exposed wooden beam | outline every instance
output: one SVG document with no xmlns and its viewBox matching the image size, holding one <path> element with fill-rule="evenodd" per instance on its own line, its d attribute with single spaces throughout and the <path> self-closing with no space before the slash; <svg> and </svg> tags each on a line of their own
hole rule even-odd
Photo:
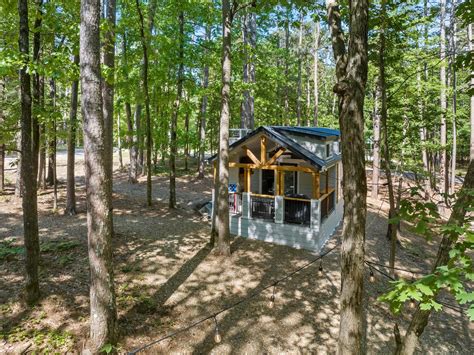
<svg viewBox="0 0 474 355">
<path fill-rule="evenodd" d="M 230 162 L 228 167 L 237 168 L 242 168 L 255 169 L 268 170 L 291 171 L 298 171 L 302 172 L 311 173 L 315 172 L 317 173 L 319 172 L 314 169 L 309 167 L 295 166 L 272 165 L 264 165 L 243 163 Z"/>
<path fill-rule="evenodd" d="M 260 139 L 261 154 L 260 155 L 261 158 L 260 161 L 262 165 L 265 165 L 266 161 L 266 145 L 267 141 L 266 136 L 261 136 Z"/>
<path fill-rule="evenodd" d="M 244 187 L 244 192 L 250 192 L 251 184 L 251 170 L 249 169 L 245 169 L 244 172 L 244 180 L 245 178 Z"/>
<path fill-rule="evenodd" d="M 320 197 L 320 177 L 319 173 L 315 172 L 313 172 L 312 175 L 312 180 L 313 184 L 312 189 L 313 194 L 312 195 L 313 199 L 319 199 Z"/>
<path fill-rule="evenodd" d="M 261 163 L 253 153 L 248 147 L 244 145 L 242 148 L 245 152 L 246 154 L 252 161 L 255 165 L 260 166 L 261 164 Z"/>
<path fill-rule="evenodd" d="M 266 165 L 270 165 L 274 164 L 279 157 L 286 151 L 285 148 L 281 148 L 264 164 Z"/>
</svg>

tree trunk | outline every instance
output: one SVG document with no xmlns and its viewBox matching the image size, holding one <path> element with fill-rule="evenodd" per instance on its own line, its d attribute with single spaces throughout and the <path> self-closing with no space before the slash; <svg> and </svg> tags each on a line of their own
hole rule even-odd
<svg viewBox="0 0 474 355">
<path fill-rule="evenodd" d="M 176 208 L 176 166 L 177 144 L 177 126 L 182 93 L 184 66 L 184 14 L 182 10 L 179 15 L 179 53 L 178 58 L 179 64 L 177 82 L 177 93 L 173 109 L 173 116 L 171 121 L 170 134 L 170 157 L 169 161 L 170 173 L 170 185 L 169 208 Z"/>
<path fill-rule="evenodd" d="M 383 169 L 384 169 L 387 181 L 389 197 L 389 219 L 395 217 L 395 197 L 391 169 L 390 165 L 391 161 L 389 146 L 388 128 L 387 97 L 385 66 L 385 41 L 386 19 L 386 0 L 382 0 L 381 5 L 381 19 L 379 55 L 379 74 L 380 100 L 381 98 L 380 107 L 381 129 L 383 137 Z M 395 224 L 388 223 L 387 236 L 391 243 L 389 264 L 391 268 L 391 275 L 394 276 L 395 270 L 394 271 L 397 236 L 397 229 Z"/>
<path fill-rule="evenodd" d="M 450 30 L 451 38 L 451 60 L 452 82 L 452 133 L 453 139 L 452 143 L 451 166 L 451 177 L 450 194 L 455 193 L 456 175 L 456 169 L 457 147 L 457 129 L 456 125 L 457 107 L 457 87 L 456 64 L 456 45 L 457 47 L 456 39 L 456 35 L 457 27 L 456 23 L 455 6 L 455 2 L 453 2 L 451 6 L 451 32 Z"/>
<path fill-rule="evenodd" d="M 75 178 L 75 155 L 76 133 L 77 118 L 78 98 L 78 80 L 74 80 L 71 86 L 71 95 L 70 112 L 68 129 L 67 150 L 67 193 L 65 214 L 72 215 L 76 214 Z M 74 65 L 79 65 L 79 55 L 74 55 Z"/>
<path fill-rule="evenodd" d="M 122 152 L 121 133 L 121 122 L 120 107 L 118 107 L 117 120 L 117 140 L 118 150 L 119 164 L 119 168 L 121 172 L 123 169 L 123 159 Z"/>
<path fill-rule="evenodd" d="M 470 100 L 470 128 L 471 126 L 470 133 L 470 161 L 474 161 L 474 95 L 471 95 Z M 468 34 L 469 50 L 471 53 L 474 52 L 474 43 L 473 24 L 468 24 Z M 470 84 L 470 88 L 471 92 L 474 92 L 474 69 L 471 69 L 470 77 L 471 75 Z"/>
<path fill-rule="evenodd" d="M 367 47 L 368 17 L 368 0 L 355 0 L 350 2 L 350 21 L 348 47 L 347 52 L 341 25 L 339 6 L 337 0 L 326 0 L 328 19 L 331 32 L 333 52 L 336 63 L 336 74 L 337 82 L 334 88 L 339 97 L 339 122 L 341 130 L 342 161 L 343 165 L 342 181 L 344 201 L 344 212 L 341 251 L 341 290 L 340 303 L 341 311 L 338 347 L 338 354 L 363 354 L 362 350 L 364 334 L 363 293 L 364 269 L 364 249 L 366 214 L 366 196 L 367 190 L 365 168 L 364 111 L 364 94 L 367 77 L 368 63 Z"/>
<path fill-rule="evenodd" d="M 373 159 L 372 182 L 372 186 L 371 197 L 374 199 L 378 199 L 378 191 L 380 172 L 380 111 L 379 106 L 381 95 L 380 85 L 377 82 L 375 90 L 374 110 L 373 121 Z"/>
<path fill-rule="evenodd" d="M 297 91 L 297 126 L 301 126 L 302 124 L 302 81 L 302 47 L 303 37 L 304 19 L 303 12 L 301 9 L 300 16 L 300 23 L 298 43 L 298 68 Z"/>
<path fill-rule="evenodd" d="M 314 94 L 313 92 L 314 100 L 314 113 L 313 124 L 316 128 L 318 125 L 318 120 L 319 98 L 319 84 L 318 61 L 318 55 L 320 36 L 320 25 L 319 21 L 315 21 L 314 38 L 314 43 L 313 66 L 313 78 Z"/>
<path fill-rule="evenodd" d="M 129 183 L 133 184 L 137 183 L 137 156 L 138 150 L 134 136 L 134 124 L 132 118 L 131 107 L 129 97 L 128 95 L 125 95 L 125 109 L 127 124 L 127 145 L 129 149 L 129 158 L 128 181 Z M 124 65 L 123 63 L 124 71 L 124 75 L 127 80 L 128 78 L 128 67 L 127 44 L 127 37 L 125 32 L 123 38 L 123 51 Z"/>
<path fill-rule="evenodd" d="M 184 156 L 184 162 L 185 170 L 187 173 L 188 169 L 188 159 L 190 154 L 189 153 L 189 111 L 187 111 L 185 115 L 185 137 Z"/>
<path fill-rule="evenodd" d="M 117 336 L 117 315 L 115 301 L 112 248 L 113 219 L 110 192 L 107 183 L 107 171 L 104 142 L 104 124 L 102 106 L 100 61 L 100 36 L 99 32 L 100 16 L 100 0 L 81 0 L 80 42 L 81 96 L 81 106 L 83 121 L 84 147 L 85 153 L 85 171 L 87 206 L 88 247 L 90 270 L 90 351 L 97 354 L 105 344 L 116 344 Z"/>
<path fill-rule="evenodd" d="M 29 38 L 28 15 L 28 0 L 18 0 L 19 26 L 19 50 L 23 59 L 23 66 L 20 70 L 20 88 L 21 110 L 21 151 L 22 159 L 21 170 L 22 190 L 23 198 L 22 202 L 25 254 L 25 261 L 26 279 L 25 290 L 26 302 L 31 305 L 35 303 L 40 297 L 38 270 L 39 259 L 40 255 L 38 234 L 37 191 L 36 174 L 32 168 L 34 161 L 33 152 L 33 145 L 31 132 L 33 127 L 32 116 L 32 104 L 30 75 L 27 69 L 29 60 Z"/>
<path fill-rule="evenodd" d="M 217 208 L 215 220 L 215 229 L 217 233 L 217 253 L 226 256 L 230 256 L 230 240 L 229 217 L 228 194 L 229 172 L 229 142 L 230 100 L 231 64 L 231 33 L 233 16 L 229 0 L 223 0 L 222 5 L 222 27 L 223 31 L 222 42 L 222 83 L 221 96 L 222 102 L 220 119 L 219 140 L 218 169 L 217 194 L 217 203 L 213 208 Z"/>
<path fill-rule="evenodd" d="M 36 10 L 34 26 L 33 45 L 33 62 L 39 66 L 41 38 L 41 29 L 43 13 L 42 12 L 42 8 L 43 0 L 36 0 L 35 3 Z M 38 158 L 40 143 L 39 114 L 34 114 L 32 117 L 32 133 L 33 165 L 32 165 L 35 178 L 38 172 Z M 39 73 L 36 71 L 33 77 L 33 105 L 36 106 L 38 112 L 41 105 L 41 86 Z"/>
<path fill-rule="evenodd" d="M 15 197 L 20 198 L 23 194 L 23 185 L 21 172 L 22 170 L 22 153 L 21 155 L 22 147 L 22 137 L 21 132 L 18 132 L 15 137 L 17 153 L 17 169 L 16 174 L 15 189 L 14 193 Z"/>
<path fill-rule="evenodd" d="M 289 57 L 290 53 L 289 46 L 289 9 L 286 16 L 285 29 L 285 66 L 284 75 L 285 79 L 284 100 L 284 125 L 290 125 L 289 112 Z"/>
<path fill-rule="evenodd" d="M 245 15 L 243 21 L 244 62 L 243 71 L 243 81 L 246 86 L 243 95 L 244 96 L 242 104 L 241 115 L 241 128 L 250 129 L 254 129 L 254 97 L 252 93 L 253 89 L 249 89 L 248 86 L 255 83 L 255 60 L 256 32 L 256 19 L 255 8 L 251 8 Z M 248 53 L 250 48 L 250 54 Z"/>
<path fill-rule="evenodd" d="M 137 157 L 136 166 L 137 177 L 143 174 L 143 137 L 141 129 L 141 120 L 142 104 L 138 102 L 135 107 L 134 116 L 134 121 L 136 136 Z"/>
<path fill-rule="evenodd" d="M 410 355 L 414 353 L 419 341 L 419 338 L 422 334 L 428 322 L 431 311 L 423 311 L 418 307 L 414 314 L 402 343 L 401 348 L 397 349 L 397 354 Z M 447 225 L 453 225 L 462 226 L 467 212 L 467 207 L 472 198 L 468 192 L 474 188 L 474 161 L 471 160 L 464 181 L 459 197 L 453 207 L 453 210 Z M 455 236 L 447 232 L 442 238 L 438 251 L 436 261 L 432 269 L 433 274 L 439 266 L 447 265 L 450 258 L 449 254 L 456 240 Z"/>
<path fill-rule="evenodd" d="M 208 99 L 207 90 L 209 82 L 209 66 L 206 61 L 203 71 L 203 82 L 202 86 L 205 91 L 202 98 L 201 107 L 200 137 L 199 138 L 200 142 L 199 151 L 199 166 L 198 179 L 204 179 L 205 159 L 206 137 L 206 119 Z M 211 38 L 211 26 L 208 24 L 206 27 L 206 41 L 209 42 Z M 205 49 L 204 57 L 207 57 L 208 53 L 208 49 Z"/>
<path fill-rule="evenodd" d="M 0 144 L 0 193 L 4 192 L 5 186 L 4 184 L 5 180 L 5 144 L 1 143 L 3 144 Z"/>
<path fill-rule="evenodd" d="M 53 187 L 53 211 L 57 211 L 57 167 L 56 160 L 57 140 L 56 133 L 57 135 L 56 122 L 56 118 L 57 117 L 53 116 L 51 124 L 51 132 L 49 150 L 50 148 L 48 167 L 49 167 L 48 174 L 52 178 L 48 179 Z M 56 109 L 56 84 L 54 79 L 50 79 L 50 96 L 53 113 Z"/>
<path fill-rule="evenodd" d="M 143 81 L 145 100 L 146 128 L 146 162 L 147 184 L 147 206 L 152 206 L 152 189 L 151 176 L 152 172 L 151 165 L 151 154 L 152 150 L 151 133 L 150 101 L 149 97 L 148 78 L 148 44 L 146 39 L 145 34 L 144 20 L 142 12 L 140 8 L 140 4 L 139 0 L 136 0 L 136 5 L 140 20 L 140 32 L 143 51 Z"/>
<path fill-rule="evenodd" d="M 441 123 L 440 132 L 440 143 L 441 147 L 440 152 L 440 193 L 443 194 L 448 193 L 448 163 L 446 150 L 447 138 L 446 115 L 447 108 L 446 83 L 446 65 L 445 61 L 446 57 L 446 31 L 445 27 L 446 7 L 446 0 L 440 0 L 440 53 L 441 66 L 440 69 L 440 81 L 441 85 L 440 96 Z M 443 195 L 443 198 L 446 202 L 447 197 Z M 441 209 L 444 210 L 444 205 Z"/>
<path fill-rule="evenodd" d="M 104 33 L 102 45 L 102 60 L 103 66 L 109 70 L 107 77 L 103 77 L 101 86 L 102 92 L 104 128 L 104 155 L 106 170 L 106 181 L 107 187 L 110 191 L 108 195 L 112 200 L 113 179 L 113 143 L 114 109 L 114 81 L 115 59 L 115 31 L 116 9 L 116 0 L 103 0 L 103 16 L 108 30 Z M 112 207 L 112 201 L 108 202 Z"/>
</svg>

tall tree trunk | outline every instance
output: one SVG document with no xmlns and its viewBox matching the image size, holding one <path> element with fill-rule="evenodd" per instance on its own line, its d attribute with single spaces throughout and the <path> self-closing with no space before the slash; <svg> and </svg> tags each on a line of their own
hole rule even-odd
<svg viewBox="0 0 474 355">
<path fill-rule="evenodd" d="M 310 113 L 311 105 L 311 86 L 310 82 L 311 72 L 310 64 L 308 61 L 306 69 L 306 108 L 305 112 L 306 118 L 306 126 L 311 126 L 311 111 Z"/>
<path fill-rule="evenodd" d="M 313 92 L 314 100 L 314 113 L 313 124 L 316 128 L 318 125 L 318 120 L 319 98 L 319 84 L 318 61 L 318 56 L 320 36 L 320 25 L 319 21 L 315 21 L 314 38 L 314 42 L 313 65 L 313 78 L 314 94 Z"/>
<path fill-rule="evenodd" d="M 452 133 L 453 139 L 452 143 L 451 166 L 451 177 L 450 194 L 455 193 L 456 175 L 457 144 L 457 129 L 456 125 L 457 107 L 457 87 L 456 64 L 456 47 L 457 45 L 456 40 L 456 35 L 457 27 L 456 23 L 455 6 L 455 1 L 453 1 L 451 5 L 451 32 L 450 30 L 451 38 L 451 60 L 452 82 Z"/>
<path fill-rule="evenodd" d="M 35 5 L 36 9 L 34 26 L 33 45 L 33 62 L 39 66 L 41 38 L 41 29 L 43 13 L 42 10 L 43 0 L 36 0 Z M 35 179 L 38 172 L 38 158 L 40 143 L 39 115 L 35 113 L 32 117 L 32 134 L 33 164 L 32 166 Z M 33 105 L 36 106 L 38 113 L 41 103 L 41 86 L 39 73 L 36 70 L 33 77 Z"/>
<path fill-rule="evenodd" d="M 414 353 L 419 341 L 419 337 L 423 334 L 424 330 L 427 325 L 431 311 L 422 310 L 418 307 L 413 316 L 405 336 L 401 345 L 396 352 L 397 354 L 410 355 Z M 447 225 L 453 225 L 462 226 L 464 222 L 467 211 L 467 207 L 472 203 L 472 196 L 468 192 L 474 188 L 474 161 L 471 159 L 458 200 L 454 203 L 453 210 Z M 448 231 L 442 238 L 438 251 L 436 261 L 432 269 L 432 273 L 435 273 L 436 269 L 441 266 L 447 265 L 450 259 L 449 254 L 456 240 L 456 234 Z"/>
<path fill-rule="evenodd" d="M 472 94 L 470 98 L 470 161 L 474 161 L 474 94 Z M 469 49 L 471 53 L 474 52 L 474 43 L 473 24 L 468 24 L 468 35 Z M 474 69 L 471 69 L 470 78 L 471 76 L 470 83 L 470 88 L 471 92 L 474 92 Z"/>
<path fill-rule="evenodd" d="M 388 128 L 387 95 L 386 83 L 385 64 L 385 45 L 386 15 L 386 0 L 382 0 L 381 5 L 381 25 L 379 39 L 380 39 L 379 48 L 379 80 L 378 84 L 380 88 L 380 107 L 381 129 L 383 137 L 383 169 L 384 169 L 387 181 L 389 197 L 389 219 L 395 217 L 395 198 L 392 175 L 390 166 L 391 160 L 389 146 Z M 397 230 L 396 225 L 389 223 L 387 230 L 387 237 L 391 243 L 389 264 L 391 268 L 391 275 L 394 276 L 395 255 L 396 251 L 397 235 Z"/>
<path fill-rule="evenodd" d="M 17 168 L 15 186 L 15 191 L 14 193 L 15 197 L 20 198 L 23 194 L 22 170 L 22 153 L 21 155 L 22 147 L 22 137 L 21 132 L 18 132 L 15 138 L 16 147 L 17 151 Z"/>
<path fill-rule="evenodd" d="M 85 170 L 87 205 L 88 249 L 90 269 L 90 342 L 89 346 L 92 353 L 98 353 L 105 344 L 116 344 L 117 336 L 117 317 L 114 286 L 112 247 L 113 219 L 110 192 L 107 183 L 107 171 L 104 142 L 104 124 L 102 106 L 100 61 L 100 36 L 99 32 L 100 16 L 100 0 L 81 0 L 80 49 L 81 94 L 81 106 L 83 121 L 84 147 L 85 153 Z"/>
<path fill-rule="evenodd" d="M 129 150 L 129 158 L 128 181 L 129 183 L 133 184 L 137 183 L 137 156 L 138 150 L 134 133 L 134 124 L 132 118 L 131 108 L 129 95 L 125 95 L 125 110 L 127 126 L 127 137 L 126 139 Z M 123 39 L 123 46 L 122 50 L 124 63 L 123 62 L 124 71 L 124 75 L 127 80 L 128 78 L 128 65 L 127 36 L 124 32 Z"/>
<path fill-rule="evenodd" d="M 243 81 L 247 86 L 255 83 L 255 60 L 256 32 L 256 21 L 255 6 L 245 14 L 243 21 L 243 31 L 244 53 Z M 252 129 L 254 128 L 254 103 L 253 90 L 246 87 L 243 94 L 244 98 L 243 99 L 241 113 L 241 128 Z M 250 54 L 248 53 L 250 48 Z"/>
<path fill-rule="evenodd" d="M 103 107 L 102 105 L 104 124 L 104 160 L 106 168 L 106 183 L 109 190 L 108 196 L 112 199 L 113 179 L 113 143 L 114 109 L 114 81 L 115 59 L 115 31 L 116 9 L 116 0 L 103 0 L 103 16 L 107 26 L 107 30 L 104 34 L 104 39 L 102 43 L 102 65 L 108 69 L 108 75 L 102 78 L 102 86 L 101 84 Z M 112 206 L 112 200 L 108 203 Z"/>
<path fill-rule="evenodd" d="M 363 307 L 364 255 L 365 226 L 366 222 L 366 195 L 367 191 L 365 167 L 364 112 L 364 94 L 367 77 L 368 63 L 368 45 L 367 41 L 368 27 L 368 0 L 354 0 L 350 2 L 350 21 L 348 47 L 347 52 L 342 30 L 339 6 L 337 0 L 326 0 L 328 19 L 331 32 L 333 52 L 336 63 L 336 74 L 337 82 L 334 88 L 339 97 L 339 122 L 341 130 L 341 137 L 343 172 L 342 181 L 344 201 L 344 212 L 341 251 L 341 290 L 340 303 L 341 311 L 338 347 L 338 354 L 361 354 L 364 334 Z"/>
<path fill-rule="evenodd" d="M 228 194 L 229 172 L 229 142 L 230 100 L 231 64 L 231 33 L 233 16 L 229 0 L 223 0 L 222 5 L 222 70 L 221 108 L 219 138 L 218 171 L 218 176 L 216 192 L 217 194 L 215 208 L 217 208 L 215 219 L 215 229 L 217 233 L 217 243 L 216 247 L 219 255 L 230 256 L 230 240 L 229 217 Z"/>
<path fill-rule="evenodd" d="M 440 192 L 443 194 L 448 192 L 448 163 L 446 150 L 447 138 L 446 115 L 447 108 L 446 83 L 446 31 L 445 27 L 446 7 L 446 0 L 440 0 L 440 58 L 441 62 L 440 73 L 440 84 L 441 82 L 440 97 L 441 123 L 440 132 L 440 143 L 441 147 L 440 152 Z M 442 198 L 446 201 L 446 195 Z M 441 210 L 445 210 L 443 206 Z"/>
<path fill-rule="evenodd" d="M 51 183 L 53 187 L 53 211 L 57 211 L 57 204 L 58 200 L 57 191 L 57 162 L 56 158 L 57 146 L 57 125 L 56 118 L 57 117 L 53 116 L 51 124 L 51 132 L 50 143 L 49 150 L 50 148 L 49 157 L 49 164 L 48 162 L 49 169 L 48 176 L 51 172 Z M 56 109 L 56 84 L 54 79 L 50 79 L 50 96 L 53 113 Z"/>
<path fill-rule="evenodd" d="M 72 215 L 76 214 L 75 178 L 75 155 L 76 133 L 77 119 L 78 97 L 78 80 L 74 80 L 71 86 L 71 95 L 70 112 L 68 128 L 67 149 L 67 193 L 65 214 Z M 77 53 L 74 57 L 74 65 L 79 66 L 79 56 Z"/>
<path fill-rule="evenodd" d="M 121 172 L 123 169 L 123 160 L 122 151 L 121 132 L 121 122 L 120 107 L 118 108 L 117 117 L 117 140 L 118 150 L 119 164 L 119 168 Z"/>
<path fill-rule="evenodd" d="M 179 49 L 178 60 L 179 64 L 177 82 L 177 92 L 174 104 L 170 130 L 170 157 L 169 161 L 170 173 L 170 183 L 169 208 L 176 208 L 176 166 L 177 144 L 177 125 L 182 94 L 184 67 L 184 13 L 182 10 L 179 15 Z"/>
<path fill-rule="evenodd" d="M 209 66 L 206 61 L 203 71 L 203 81 L 202 85 L 204 92 L 201 103 L 200 134 L 199 139 L 200 143 L 199 148 L 199 166 L 198 179 L 204 179 L 205 159 L 206 137 L 206 119 L 208 99 L 207 90 L 209 82 Z M 211 37 L 211 26 L 208 24 L 206 27 L 206 41 L 209 42 Z M 204 57 L 207 58 L 208 51 L 209 50 L 205 49 Z"/>
<path fill-rule="evenodd" d="M 184 166 L 186 173 L 188 170 L 188 159 L 190 155 L 189 152 L 189 112 L 188 110 L 185 114 L 185 136 L 184 155 Z"/>
<path fill-rule="evenodd" d="M 143 53 L 143 81 L 145 100 L 146 128 L 146 162 L 147 184 L 147 206 L 152 206 L 152 189 L 151 176 L 152 172 L 151 165 L 151 154 L 152 150 L 151 133 L 150 101 L 149 97 L 148 78 L 148 44 L 146 39 L 145 34 L 144 20 L 142 12 L 140 8 L 140 4 L 139 0 L 136 0 L 136 5 L 140 20 L 140 31 Z"/>
<path fill-rule="evenodd" d="M 298 64 L 297 99 L 297 126 L 302 126 L 302 56 L 303 52 L 302 47 L 303 37 L 304 19 L 303 12 L 301 9 L 300 14 L 300 24 L 298 42 Z"/>
<path fill-rule="evenodd" d="M 4 191 L 5 187 L 5 144 L 1 143 L 0 146 L 0 193 L 2 193 Z M 1 120 L 0 122 L 1 124 Z"/>
<path fill-rule="evenodd" d="M 381 100 L 381 92 L 379 83 L 377 81 L 375 91 L 374 109 L 373 122 L 373 158 L 372 167 L 373 165 L 372 174 L 372 184 L 371 197 L 374 199 L 378 199 L 378 191 L 380 172 L 380 120 L 381 122 L 379 104 Z"/>
<path fill-rule="evenodd" d="M 28 15 L 28 0 L 18 0 L 19 26 L 19 50 L 22 55 L 23 61 L 23 65 L 20 71 L 21 124 L 21 153 L 22 157 L 21 174 L 23 198 L 22 202 L 25 254 L 25 260 L 26 280 L 25 289 L 26 303 L 33 304 L 39 299 L 40 295 L 38 274 L 39 252 L 38 224 L 37 205 L 37 190 L 36 175 L 32 168 L 34 161 L 33 152 L 33 144 L 31 132 L 33 128 L 32 115 L 32 104 L 30 75 L 27 69 L 29 60 L 29 38 Z"/>
<path fill-rule="evenodd" d="M 289 44 L 289 9 L 286 16 L 285 29 L 285 64 L 284 75 L 285 79 L 284 98 L 284 125 L 290 125 L 289 112 L 289 57 L 290 53 Z"/>
</svg>

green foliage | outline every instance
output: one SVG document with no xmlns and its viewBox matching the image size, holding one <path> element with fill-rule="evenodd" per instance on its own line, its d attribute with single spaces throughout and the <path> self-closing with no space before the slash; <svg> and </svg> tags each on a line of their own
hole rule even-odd
<svg viewBox="0 0 474 355">
<path fill-rule="evenodd" d="M 440 311 L 443 305 L 437 301 L 437 296 L 440 291 L 444 290 L 452 294 L 456 301 L 461 305 L 468 305 L 467 315 L 474 322 L 474 293 L 468 285 L 474 281 L 474 267 L 472 255 L 474 248 L 474 232 L 471 227 L 471 223 L 474 219 L 472 216 L 468 216 L 462 225 L 451 223 L 442 223 L 436 211 L 436 206 L 431 203 L 410 200 L 403 200 L 401 211 L 397 217 L 390 222 L 395 223 L 403 219 L 414 224 L 414 232 L 423 237 L 430 238 L 440 233 L 453 241 L 454 245 L 450 251 L 448 264 L 438 267 L 432 273 L 410 282 L 402 279 L 393 282 L 390 290 L 379 298 L 380 301 L 387 302 L 393 312 L 398 313 L 402 310 L 404 304 L 409 301 L 415 301 L 419 302 L 420 309 Z M 469 211 L 474 207 L 474 198 L 470 198 L 467 205 L 461 207 Z M 473 196 L 472 190 L 463 193 Z M 417 194 L 414 188 L 413 195 Z"/>
<path fill-rule="evenodd" d="M 9 240 L 2 240 L 4 241 L 0 241 L 0 261 L 8 260 L 24 253 L 24 248 L 21 246 L 15 246 L 13 245 L 13 241 Z"/>
</svg>

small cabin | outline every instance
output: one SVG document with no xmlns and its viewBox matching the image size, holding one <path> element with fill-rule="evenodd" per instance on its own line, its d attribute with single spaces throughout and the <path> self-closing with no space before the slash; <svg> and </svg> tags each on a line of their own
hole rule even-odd
<svg viewBox="0 0 474 355">
<path fill-rule="evenodd" d="M 342 173 L 341 155 L 339 149 L 340 131 L 328 128 L 310 127 L 262 126 L 242 136 L 242 132 L 237 133 L 241 136 L 229 145 L 229 192 L 230 230 L 232 234 L 310 250 L 319 251 L 340 224 L 343 213 L 343 203 L 340 184 Z M 211 161 L 217 158 L 212 156 Z"/>
</svg>

